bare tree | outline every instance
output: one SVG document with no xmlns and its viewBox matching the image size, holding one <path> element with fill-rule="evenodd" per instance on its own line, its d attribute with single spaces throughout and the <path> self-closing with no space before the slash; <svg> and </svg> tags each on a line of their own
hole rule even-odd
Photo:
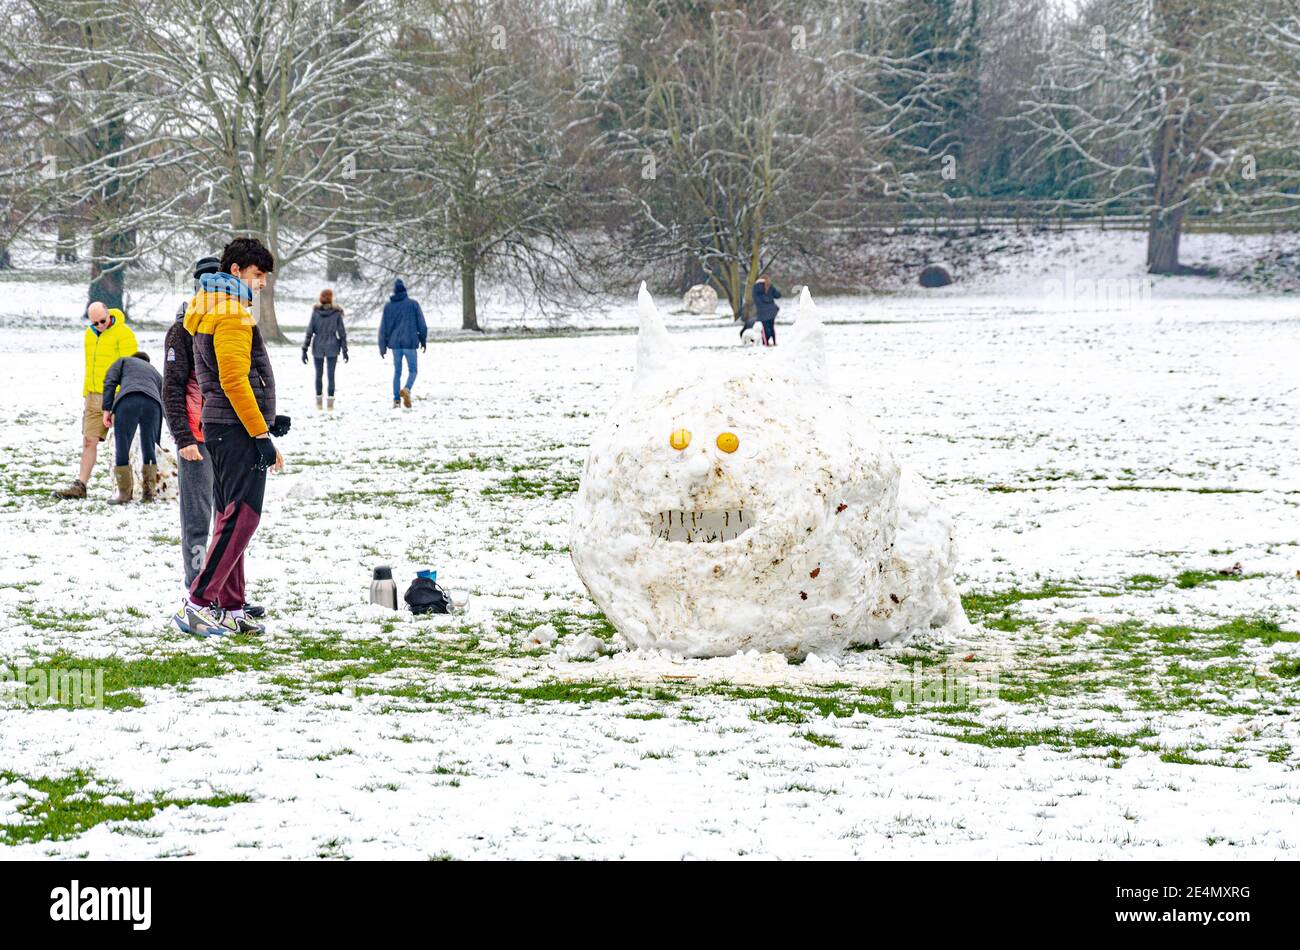
<svg viewBox="0 0 1300 950">
<path fill-rule="evenodd" d="M 863 32 L 900 13 L 898 5 L 770 2 L 643 7 L 626 25 L 622 73 L 613 77 L 607 102 L 610 150 L 626 171 L 625 195 L 637 218 L 641 249 L 650 259 L 683 253 L 697 260 L 739 319 L 749 305 L 748 288 L 783 250 L 814 243 L 828 228 L 857 221 L 861 198 L 900 194 L 918 183 L 914 171 L 901 168 L 887 153 L 914 120 L 911 106 L 882 96 L 880 76 L 909 77 L 920 86 L 930 81 L 906 53 L 898 56 L 862 40 Z"/>
<path fill-rule="evenodd" d="M 1033 97 L 1024 104 L 1047 155 L 1062 154 L 1078 160 L 1081 177 L 1093 190 L 1080 204 L 1117 203 L 1149 214 L 1147 268 L 1153 274 L 1180 273 L 1179 243 L 1186 214 L 1230 176 L 1241 173 L 1241 163 L 1256 133 L 1260 87 L 1224 65 L 1234 41 L 1237 13 L 1231 5 L 1184 0 L 1094 0 L 1040 71 Z"/>
<path fill-rule="evenodd" d="M 434 2 L 413 5 L 408 11 L 396 52 L 401 62 L 400 109 L 402 121 L 385 144 L 395 188 L 405 194 L 396 223 L 404 258 L 420 272 L 460 283 L 463 329 L 479 330 L 478 284 L 483 276 L 513 278 L 528 285 L 535 299 L 555 299 L 559 284 L 581 284 L 575 265 L 582 253 L 567 226 L 578 191 L 573 185 L 577 162 L 564 162 L 564 135 L 575 136 L 583 123 L 566 109 L 573 99 L 572 79 L 547 49 L 561 25 L 551 18 L 559 6 L 519 0 L 496 0 L 480 3 Z"/>
<path fill-rule="evenodd" d="M 166 147 L 177 151 L 189 180 L 188 195 L 207 208 L 216 205 L 219 213 L 187 217 L 187 223 L 211 237 L 241 232 L 262 238 L 275 255 L 279 274 L 300 259 L 321 253 L 334 241 L 355 236 L 355 227 L 342 235 L 335 223 L 352 218 L 344 213 L 349 203 L 369 200 L 366 159 L 383 127 L 382 114 L 369 99 L 356 96 L 359 89 L 370 89 L 386 70 L 383 4 L 334 4 L 293 0 L 155 0 L 154 10 L 138 9 L 144 42 L 139 50 L 126 51 L 116 60 L 123 69 L 151 79 L 156 95 L 153 107 L 165 116 Z M 283 339 L 275 308 L 273 278 L 260 297 L 262 330 L 270 339 Z"/>
<path fill-rule="evenodd" d="M 278 0 L 33 0 L 54 38 L 35 45 L 32 60 L 43 68 L 35 77 L 45 84 L 49 124 L 67 141 L 88 143 L 61 179 L 61 197 L 82 201 L 93 191 L 94 206 L 113 224 L 97 226 L 94 266 L 102 279 L 184 233 L 215 244 L 235 232 L 263 239 L 278 259 L 277 273 L 338 243 L 353 241 L 360 229 L 356 207 L 370 201 L 372 172 L 365 164 L 385 126 L 381 99 L 388 64 L 389 4 Z M 258 302 L 263 330 L 269 339 L 283 339 L 276 312 L 273 274 Z M 97 94 L 69 97 L 67 106 L 52 91 L 68 76 Z M 74 26 L 84 38 L 78 46 L 60 37 Z"/>
<path fill-rule="evenodd" d="M 1268 216 L 1283 211 L 1293 211 L 1300 202 L 1300 164 L 1295 160 L 1300 151 L 1300 6 L 1293 0 L 1257 0 L 1234 16 L 1222 68 L 1242 84 L 1258 88 L 1260 94 L 1249 101 L 1253 111 L 1251 127 L 1257 149 L 1242 157 L 1241 173 L 1224 178 L 1225 207 L 1230 201 L 1242 217 Z"/>
<path fill-rule="evenodd" d="M 134 207 L 135 192 L 148 172 L 147 162 L 137 131 L 148 126 L 148 118 L 131 114 L 134 78 L 112 67 L 115 51 L 132 45 L 136 36 L 120 5 L 92 0 L 29 0 L 22 11 L 11 7 L 10 14 L 20 17 L 21 31 L 6 33 L 0 55 L 17 66 L 12 86 L 19 111 L 40 148 L 40 171 L 26 180 L 25 197 L 27 222 L 49 216 L 58 220 L 60 258 L 75 256 L 75 231 L 79 223 L 91 238 L 89 300 L 123 308 L 127 267 L 137 257 L 136 236 L 140 222 Z"/>
</svg>

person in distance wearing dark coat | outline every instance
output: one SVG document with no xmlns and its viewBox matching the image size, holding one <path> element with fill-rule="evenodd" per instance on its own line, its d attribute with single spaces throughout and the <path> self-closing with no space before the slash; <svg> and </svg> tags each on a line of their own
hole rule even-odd
<svg viewBox="0 0 1300 950">
<path fill-rule="evenodd" d="M 345 362 L 349 360 L 343 309 L 335 305 L 333 291 L 329 288 L 322 290 L 311 316 L 302 348 L 302 362 L 307 364 L 309 346 L 315 365 L 315 381 L 316 409 L 321 410 L 323 398 L 327 398 L 326 408 L 332 411 L 334 407 L 336 365 L 340 354 Z M 328 374 L 328 397 L 322 397 L 323 378 L 327 368 Z"/>
</svg>

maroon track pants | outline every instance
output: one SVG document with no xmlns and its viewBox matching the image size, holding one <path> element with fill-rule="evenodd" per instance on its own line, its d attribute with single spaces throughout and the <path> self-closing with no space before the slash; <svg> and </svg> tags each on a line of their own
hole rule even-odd
<svg viewBox="0 0 1300 950">
<path fill-rule="evenodd" d="M 242 424 L 204 426 L 205 442 L 213 464 L 215 523 L 203 566 L 190 588 L 190 598 L 194 603 L 214 605 L 229 610 L 242 608 L 246 601 L 244 559 L 246 549 L 260 521 L 267 471 L 256 469 L 258 455 L 253 437 L 249 436 Z"/>
</svg>

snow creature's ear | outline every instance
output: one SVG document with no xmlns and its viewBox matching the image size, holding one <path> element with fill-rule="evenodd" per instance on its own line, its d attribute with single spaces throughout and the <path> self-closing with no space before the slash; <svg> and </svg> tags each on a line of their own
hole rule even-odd
<svg viewBox="0 0 1300 950">
<path fill-rule="evenodd" d="M 636 382 L 640 383 L 672 367 L 680 358 L 679 350 L 672 341 L 643 280 L 640 286 L 638 298 L 639 321 L 640 325 L 637 347 Z"/>
<path fill-rule="evenodd" d="M 807 286 L 801 292 L 798 315 L 794 324 L 791 343 L 784 353 L 784 359 L 792 375 L 798 376 L 818 385 L 825 385 L 827 381 L 827 372 L 824 348 L 823 326 Z"/>
</svg>

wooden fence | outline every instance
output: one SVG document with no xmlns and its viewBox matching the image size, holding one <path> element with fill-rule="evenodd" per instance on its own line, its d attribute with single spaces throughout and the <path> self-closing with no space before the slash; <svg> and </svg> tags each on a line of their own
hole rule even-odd
<svg viewBox="0 0 1300 950">
<path fill-rule="evenodd" d="M 866 205 L 866 230 L 918 229 L 922 230 L 1043 228 L 1060 231 L 1081 228 L 1124 231 L 1147 231 L 1150 218 L 1145 214 L 1123 209 L 1064 207 L 1052 201 L 961 199 L 923 204 L 882 202 Z M 1251 216 L 1202 210 L 1191 211 L 1184 221 L 1184 232 L 1275 233 L 1300 230 L 1300 206 L 1299 202 L 1295 207 L 1279 209 Z"/>
</svg>

